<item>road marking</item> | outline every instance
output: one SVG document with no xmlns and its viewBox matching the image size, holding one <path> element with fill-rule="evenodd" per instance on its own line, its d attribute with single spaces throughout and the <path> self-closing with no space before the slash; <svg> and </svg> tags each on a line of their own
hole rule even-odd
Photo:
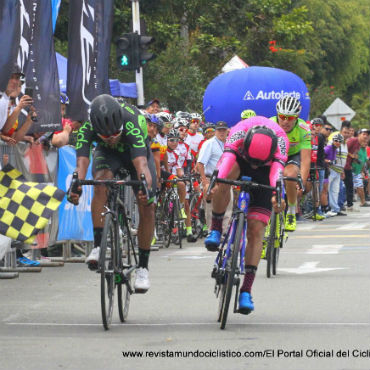
<svg viewBox="0 0 370 370">
<path fill-rule="evenodd" d="M 368 223 L 350 223 L 346 224 L 335 229 L 340 230 L 362 230 L 366 228 L 370 229 L 370 224 Z"/>
<path fill-rule="evenodd" d="M 297 230 L 300 231 L 307 231 L 312 230 L 318 226 L 315 224 L 305 224 L 297 226 Z"/>
<path fill-rule="evenodd" d="M 334 270 L 349 269 L 347 268 L 339 268 L 341 267 L 335 268 L 318 268 L 317 265 L 321 262 L 317 261 L 312 261 L 314 262 L 306 262 L 297 268 L 280 268 L 277 270 L 282 271 L 298 274 L 304 274 L 320 272 L 332 271 Z"/>
<path fill-rule="evenodd" d="M 311 239 L 315 239 L 334 238 L 368 238 L 368 235 L 366 234 L 358 234 L 350 235 L 346 234 L 340 235 L 337 234 L 333 235 L 327 235 L 323 234 L 325 235 L 295 235 L 291 238 L 298 239 L 307 239 L 307 238 Z"/>
<path fill-rule="evenodd" d="M 250 322 L 246 323 L 228 323 L 227 326 L 249 326 L 253 325 L 260 326 L 325 326 L 362 326 L 366 327 L 370 326 L 370 323 L 366 322 L 333 322 L 329 323 L 321 322 L 279 322 L 281 323 L 273 322 Z M 219 326 L 219 323 L 215 322 L 182 322 L 160 323 L 117 323 L 118 324 L 112 323 L 111 326 L 130 326 L 137 327 L 135 326 L 146 327 L 157 327 L 180 326 Z M 38 327 L 47 326 L 56 327 L 67 326 L 65 327 L 74 326 L 102 326 L 102 323 L 47 323 L 43 322 L 39 323 L 21 322 L 10 322 L 4 324 L 14 326 L 40 326 Z"/>
<path fill-rule="evenodd" d="M 320 244 L 318 245 L 316 244 L 312 245 L 312 248 L 307 251 L 306 254 L 338 254 L 340 249 L 341 249 L 345 246 L 343 245 L 338 245 L 334 244 L 330 245 L 324 245 Z"/>
</svg>

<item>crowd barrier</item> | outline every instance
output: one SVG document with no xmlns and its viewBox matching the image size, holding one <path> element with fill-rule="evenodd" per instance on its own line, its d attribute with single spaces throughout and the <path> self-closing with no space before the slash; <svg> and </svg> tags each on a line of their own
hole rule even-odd
<svg viewBox="0 0 370 370">
<path fill-rule="evenodd" d="M 62 246 L 62 255 L 52 258 L 52 263 L 42 261 L 41 266 L 61 265 L 65 262 L 83 262 L 93 246 L 93 230 L 91 216 L 91 204 L 93 193 L 93 186 L 84 186 L 79 205 L 75 206 L 68 202 L 65 197 L 58 210 L 53 215 L 46 229 L 37 236 L 34 243 L 29 247 L 32 252 L 32 259 L 38 259 L 42 248 Z M 14 146 L 10 146 L 0 141 L 0 164 L 4 165 L 9 163 L 20 171 L 28 181 L 45 182 L 55 185 L 63 191 L 67 191 L 71 182 L 72 174 L 76 166 L 76 155 L 74 147 L 68 146 L 57 149 L 53 148 L 46 150 L 40 145 L 21 142 Z M 6 273 L 16 275 L 16 271 L 39 271 L 34 268 L 17 268 L 15 247 L 10 248 L 10 238 L 4 237 L 0 241 L 0 261 L 4 258 L 4 267 L 0 267 L 0 274 Z M 136 204 L 136 199 L 133 195 L 131 188 L 126 188 L 124 201 L 135 228 L 137 228 L 139 219 Z M 92 179 L 91 162 L 87 175 L 87 179 Z"/>
</svg>

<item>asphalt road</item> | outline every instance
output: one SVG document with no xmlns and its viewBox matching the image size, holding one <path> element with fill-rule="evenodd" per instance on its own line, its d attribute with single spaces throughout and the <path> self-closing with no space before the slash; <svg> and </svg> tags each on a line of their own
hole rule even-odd
<svg viewBox="0 0 370 370">
<path fill-rule="evenodd" d="M 67 264 L 63 267 L 43 268 L 41 273 L 25 273 L 15 280 L 0 280 L 0 369 L 143 369 L 313 369 L 370 369 L 370 212 L 365 208 L 346 217 L 334 217 L 321 222 L 307 222 L 299 224 L 296 232 L 292 233 L 280 256 L 278 275 L 268 280 L 265 275 L 265 261 L 261 262 L 253 289 L 255 312 L 247 316 L 231 313 L 225 330 L 221 331 L 216 320 L 218 302 L 213 293 L 214 285 L 210 275 L 215 255 L 205 250 L 201 241 L 194 244 L 186 244 L 181 251 L 174 246 L 151 253 L 150 272 L 152 287 L 146 295 L 133 295 L 127 323 L 121 324 L 115 310 L 112 329 L 105 332 L 101 323 L 100 306 L 99 276 L 91 272 L 82 264 Z"/>
</svg>

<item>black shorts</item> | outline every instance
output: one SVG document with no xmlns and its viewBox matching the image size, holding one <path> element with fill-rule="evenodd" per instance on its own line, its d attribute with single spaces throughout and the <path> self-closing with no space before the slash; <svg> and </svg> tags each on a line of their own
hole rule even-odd
<svg viewBox="0 0 370 370">
<path fill-rule="evenodd" d="M 301 158 L 300 153 L 300 152 L 289 156 L 288 157 L 286 164 L 286 165 L 293 164 L 299 167 L 300 167 Z"/>
<path fill-rule="evenodd" d="M 266 223 L 270 217 L 271 213 L 272 205 L 271 203 L 272 191 L 267 189 L 252 189 L 250 192 L 251 199 L 249 204 L 248 219 L 255 218 L 261 220 Z M 240 175 L 239 179 L 243 176 L 248 176 L 252 178 L 252 181 L 259 183 L 259 184 L 270 185 L 269 175 L 270 173 L 270 166 L 265 166 L 254 169 L 246 161 L 239 157 L 237 157 L 237 162 L 240 168 Z"/>
<path fill-rule="evenodd" d="M 93 177 L 95 177 L 96 172 L 102 170 L 110 170 L 115 177 L 122 168 L 128 171 L 132 180 L 137 180 L 138 178 L 136 171 L 128 152 L 121 153 L 117 151 L 107 148 L 98 145 L 94 152 L 92 169 Z M 151 198 L 155 195 L 156 189 L 156 173 L 153 155 L 150 150 L 148 150 L 147 161 L 149 170 L 151 174 L 152 180 L 152 188 L 150 191 L 149 197 Z M 135 194 L 138 192 L 138 187 L 133 187 Z"/>
</svg>

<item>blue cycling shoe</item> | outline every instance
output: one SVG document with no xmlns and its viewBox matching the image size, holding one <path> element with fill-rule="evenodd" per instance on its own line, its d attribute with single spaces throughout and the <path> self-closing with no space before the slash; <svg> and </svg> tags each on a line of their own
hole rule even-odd
<svg viewBox="0 0 370 370">
<path fill-rule="evenodd" d="M 35 267 L 40 266 L 40 262 L 31 260 L 26 257 L 19 257 L 21 258 L 17 258 L 18 265 L 20 266 Z"/>
<path fill-rule="evenodd" d="M 254 304 L 252 300 L 251 294 L 247 292 L 241 292 L 239 296 L 239 313 L 247 315 L 253 311 L 254 309 Z"/>
<path fill-rule="evenodd" d="M 206 247 L 208 251 L 217 251 L 220 243 L 221 238 L 221 234 L 219 231 L 215 230 L 211 230 L 211 231 L 205 240 L 205 247 Z"/>
</svg>

